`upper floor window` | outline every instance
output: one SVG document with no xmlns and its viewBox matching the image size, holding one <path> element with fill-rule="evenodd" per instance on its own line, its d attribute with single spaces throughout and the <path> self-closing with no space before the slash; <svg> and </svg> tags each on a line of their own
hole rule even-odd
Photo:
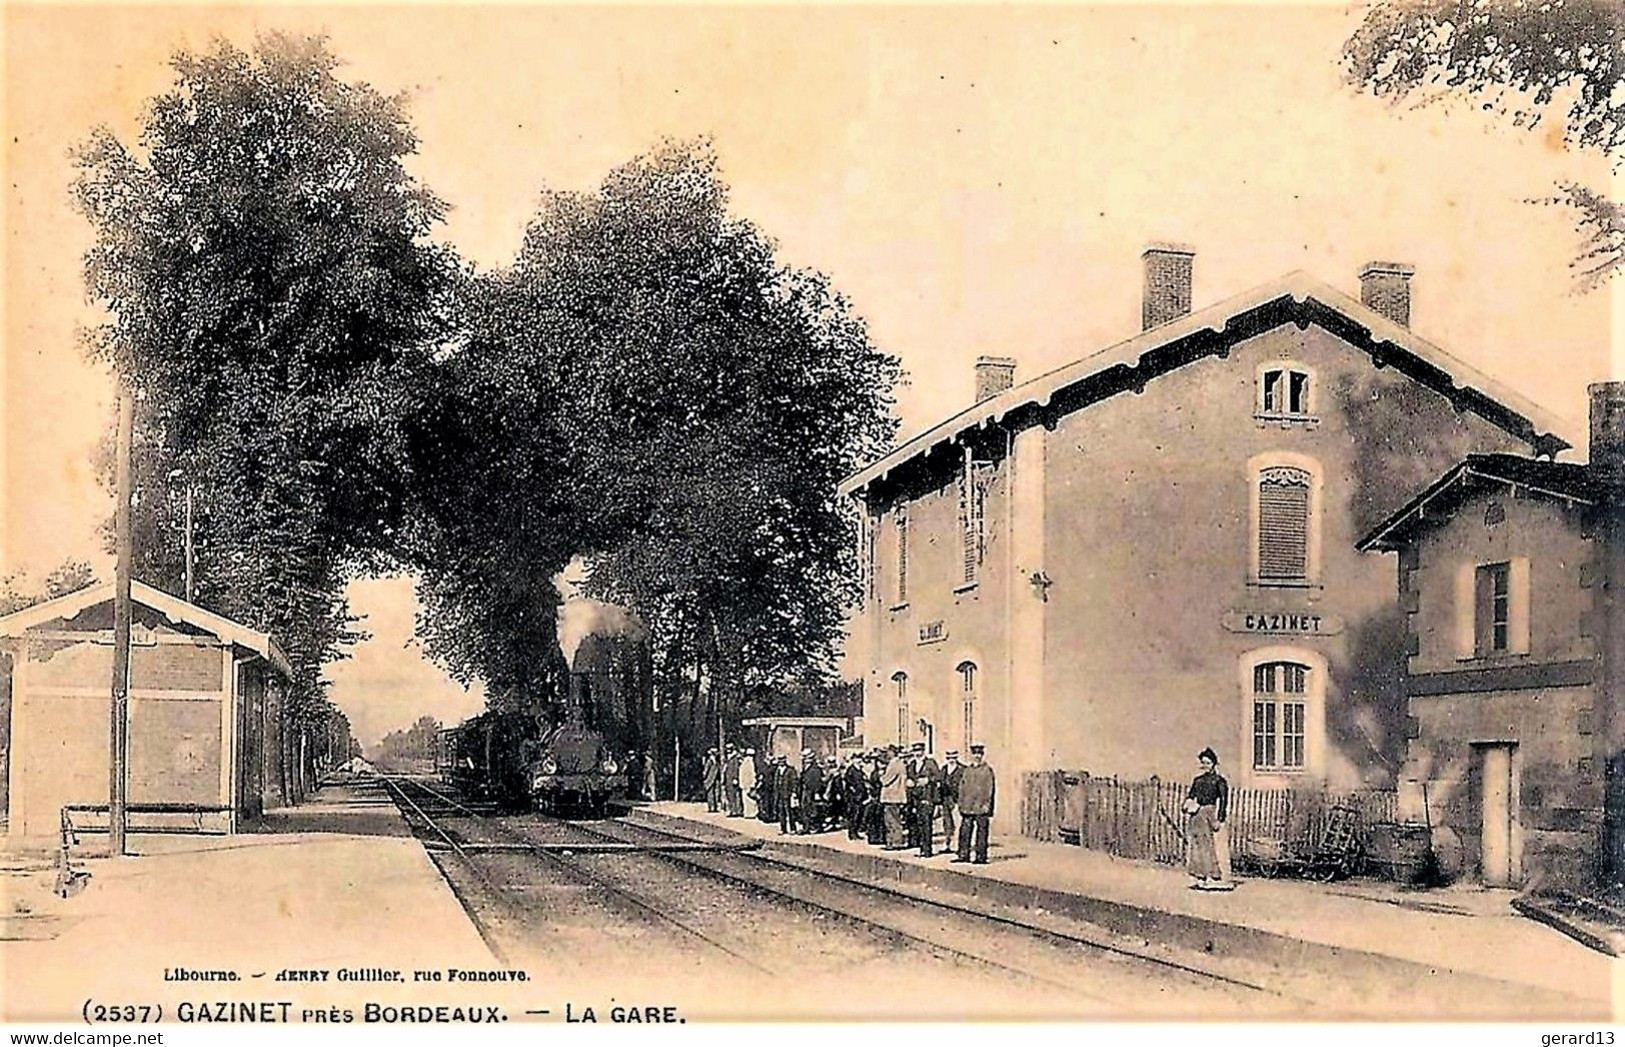
<svg viewBox="0 0 1625 1047">
<path fill-rule="evenodd" d="M 1262 583 L 1281 582 L 1307 582 L 1310 577 L 1310 539 L 1314 476 L 1306 470 L 1293 467 L 1276 467 L 1260 470 L 1256 483 L 1257 526 L 1256 531 L 1257 580 Z"/>
<path fill-rule="evenodd" d="M 1460 566 L 1457 581 L 1457 610 L 1458 656 L 1462 658 L 1482 658 L 1529 652 L 1530 560 L 1519 557 L 1492 563 L 1466 563 Z"/>
<path fill-rule="evenodd" d="M 894 512 L 894 528 L 896 536 L 896 548 L 895 603 L 900 606 L 908 602 L 908 541 L 909 533 L 907 505 L 899 505 Z"/>
<path fill-rule="evenodd" d="M 1311 374 L 1299 366 L 1275 363 L 1266 365 L 1259 371 L 1257 409 L 1259 414 L 1276 417 L 1308 417 L 1311 413 Z"/>
<path fill-rule="evenodd" d="M 987 463 L 975 461 L 971 452 L 967 447 L 959 484 L 959 516 L 961 531 L 962 588 L 977 584 L 985 549 L 985 496 Z"/>
</svg>

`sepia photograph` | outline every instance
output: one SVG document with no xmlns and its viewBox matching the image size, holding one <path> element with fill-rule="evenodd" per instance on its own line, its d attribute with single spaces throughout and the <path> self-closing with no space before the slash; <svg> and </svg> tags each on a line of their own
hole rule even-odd
<svg viewBox="0 0 1625 1047">
<path fill-rule="evenodd" d="M 1625 8 L 1614 0 L 1366 0 L 1292 4 L 4 3 L 4 233 L 0 421 L 0 1024 L 137 1035 L 12 1042 L 161 1044 L 163 1033 L 420 1037 L 732 1023 L 1190 1023 L 1167 1034 L 1252 1043 L 1283 1023 L 1426 1023 L 1425 1043 L 1460 1023 L 1513 1023 L 1515 1042 L 1611 1044 L 1625 950 L 1625 353 L 1613 340 L 1625 258 Z"/>
</svg>

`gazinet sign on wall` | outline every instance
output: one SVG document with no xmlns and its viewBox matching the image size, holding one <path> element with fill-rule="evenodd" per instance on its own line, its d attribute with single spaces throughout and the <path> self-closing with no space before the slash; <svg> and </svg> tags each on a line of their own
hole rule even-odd
<svg viewBox="0 0 1625 1047">
<path fill-rule="evenodd" d="M 1256 611 L 1231 611 L 1224 615 L 1221 621 L 1224 628 L 1230 632 L 1273 635 L 1336 635 L 1343 631 L 1344 623 L 1341 617 L 1310 612 Z"/>
</svg>

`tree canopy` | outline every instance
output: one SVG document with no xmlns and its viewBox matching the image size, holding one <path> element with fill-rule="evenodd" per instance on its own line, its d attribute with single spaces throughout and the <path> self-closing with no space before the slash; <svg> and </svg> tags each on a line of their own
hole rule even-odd
<svg viewBox="0 0 1625 1047">
<path fill-rule="evenodd" d="M 1618 160 L 1625 137 L 1625 6 L 1610 0 L 1378 0 L 1343 47 L 1343 63 L 1350 82 L 1381 97 L 1424 101 L 1453 96 L 1474 99 L 1486 110 L 1506 116 L 1519 126 L 1531 127 L 1556 116 L 1566 144 L 1597 150 Z M 1570 207 L 1586 243 L 1574 262 L 1582 285 L 1592 288 L 1625 265 L 1625 212 L 1605 191 L 1566 181 L 1545 202 Z"/>
</svg>

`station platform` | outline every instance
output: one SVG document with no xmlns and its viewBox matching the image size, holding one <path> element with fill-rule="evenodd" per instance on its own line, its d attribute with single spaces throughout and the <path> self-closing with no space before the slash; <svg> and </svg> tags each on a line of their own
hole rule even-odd
<svg viewBox="0 0 1625 1047">
<path fill-rule="evenodd" d="M 424 985 L 411 985 L 412 969 L 495 969 L 498 965 L 433 863 L 378 782 L 327 783 L 303 805 L 268 812 L 262 824 L 232 836 L 130 835 L 131 857 L 75 860 L 91 876 L 82 891 L 65 900 L 54 895 L 55 871 L 51 863 L 14 857 L 0 873 L 5 906 L 0 937 L 0 1021 L 80 1023 L 85 1002 L 166 1004 L 166 1020 L 174 1020 L 176 1003 L 188 1000 L 287 1000 L 295 1006 L 422 1002 Z M 490 985 L 435 986 L 435 1003 L 490 1002 Z M 176 978 L 178 972 L 228 971 L 240 980 L 223 982 Z M 329 971 L 325 982 L 278 981 L 284 971 Z M 104 838 L 88 837 L 80 852 L 105 854 Z M 402 971 L 405 984 L 375 981 L 378 971 Z"/>
<path fill-rule="evenodd" d="M 1365 879 L 1326 884 L 1287 880 L 1240 880 L 1234 892 L 1195 891 L 1180 868 L 1118 858 L 1075 846 L 994 835 L 988 865 L 954 864 L 946 852 L 927 860 L 910 851 L 886 851 L 838 831 L 813 835 L 781 835 L 777 824 L 707 812 L 703 804 L 661 802 L 638 805 L 630 817 L 689 835 L 734 834 L 763 840 L 762 856 L 911 891 L 965 897 L 1063 916 L 1118 933 L 1256 966 L 1336 972 L 1383 991 L 1409 992 L 1418 1007 L 1454 993 L 1453 1013 L 1512 1021 L 1527 1014 L 1590 1020 L 1611 1018 L 1625 999 L 1625 966 L 1519 914 L 1511 907 L 1516 892 L 1461 886 L 1423 891 Z M 1425 1011 L 1391 1017 L 1429 1017 Z"/>
</svg>

